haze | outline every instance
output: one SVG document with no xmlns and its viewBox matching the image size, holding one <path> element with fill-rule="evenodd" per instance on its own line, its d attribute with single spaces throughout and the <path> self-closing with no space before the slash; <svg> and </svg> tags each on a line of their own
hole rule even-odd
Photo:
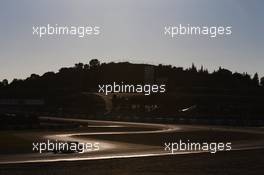
<svg viewBox="0 0 264 175">
<path fill-rule="evenodd" d="M 263 33 L 264 23 L 263 0 L 225 0 L 221 1 L 215 0 L 159 0 L 155 1 L 149 0 L 101 0 L 91 1 L 77 0 L 73 1 L 69 0 L 47 0 L 43 1 L 25 0 L 0 1 L 0 80 L 6 78 L 10 80 L 14 78 L 25 78 L 33 73 L 42 74 L 48 71 L 57 71 L 62 67 L 71 66 L 78 62 L 88 63 L 91 58 L 98 58 L 101 62 L 120 61 L 128 61 L 137 63 L 164 64 L 171 64 L 175 66 L 189 67 L 193 62 L 198 68 L 202 65 L 211 71 L 221 66 L 227 68 L 232 71 L 247 72 L 252 75 L 257 72 L 264 77 L 263 61 L 264 51 L 263 52 L 264 38 Z M 163 29 L 165 25 L 177 25 L 181 23 L 195 25 L 232 25 L 232 36 L 213 39 L 206 37 L 182 37 L 178 39 L 170 39 L 163 36 Z M 97 37 L 80 38 L 74 37 L 51 37 L 40 39 L 32 34 L 32 25 L 47 25 L 47 24 L 70 25 L 78 25 L 83 26 L 96 25 L 101 27 L 101 35 Z"/>
</svg>

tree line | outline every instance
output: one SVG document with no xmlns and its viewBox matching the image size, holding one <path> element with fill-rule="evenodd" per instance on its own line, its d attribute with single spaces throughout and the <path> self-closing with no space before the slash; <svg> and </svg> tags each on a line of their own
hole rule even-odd
<svg viewBox="0 0 264 175">
<path fill-rule="evenodd" d="M 231 89 L 239 91 L 248 90 L 256 90 L 263 91 L 264 83 L 264 77 L 260 78 L 256 72 L 252 77 L 247 73 L 243 73 L 233 72 L 227 69 L 221 67 L 217 70 L 210 72 L 202 66 L 198 68 L 193 64 L 190 68 L 177 67 L 170 65 L 161 65 L 134 64 L 127 62 L 122 62 L 116 63 L 112 62 L 108 63 L 100 63 L 100 61 L 96 59 L 91 59 L 88 64 L 78 63 L 71 67 L 63 67 L 57 72 L 47 72 L 42 75 L 34 74 L 24 79 L 13 79 L 13 81 L 9 82 L 5 79 L 0 82 L 0 91 L 7 91 L 11 93 L 18 92 L 16 93 L 28 91 L 29 94 L 35 91 L 44 93 L 57 91 L 64 92 L 94 92 L 98 89 L 98 84 L 103 83 L 120 82 L 136 84 L 145 84 L 145 69 L 147 66 L 151 66 L 153 70 L 153 83 L 157 82 L 160 80 L 164 81 L 167 85 L 169 93 L 181 89 L 194 89 L 192 88 L 201 89 L 205 89 L 205 91 L 209 91 L 211 89 L 216 89 L 229 90 Z"/>
</svg>

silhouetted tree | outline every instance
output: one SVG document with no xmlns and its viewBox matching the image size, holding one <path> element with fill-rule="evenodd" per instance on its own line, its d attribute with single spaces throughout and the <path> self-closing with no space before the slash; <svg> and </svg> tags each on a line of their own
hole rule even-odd
<svg viewBox="0 0 264 175">
<path fill-rule="evenodd" d="M 53 72 L 47 72 L 43 74 L 42 77 L 49 78 L 54 76 L 56 74 Z"/>
<path fill-rule="evenodd" d="M 195 65 L 194 64 L 193 62 L 190 70 L 190 71 L 194 73 L 198 72 L 197 71 L 197 69 Z"/>
<path fill-rule="evenodd" d="M 83 70 L 89 70 L 90 67 L 89 64 L 84 64 L 83 68 L 85 69 Z"/>
<path fill-rule="evenodd" d="M 28 78 L 31 80 L 35 80 L 39 78 L 40 76 L 36 74 L 30 74 L 32 75 Z"/>
<path fill-rule="evenodd" d="M 263 86 L 264 88 L 264 77 L 262 77 L 260 81 L 261 86 Z"/>
<path fill-rule="evenodd" d="M 89 64 L 91 68 L 95 68 L 100 66 L 100 61 L 97 59 L 94 59 L 90 60 Z"/>
<path fill-rule="evenodd" d="M 82 70 L 84 66 L 84 64 L 82 63 L 77 63 L 76 62 L 75 67 L 77 70 Z"/>
<path fill-rule="evenodd" d="M 7 86 L 8 84 L 8 80 L 6 79 L 5 78 L 2 82 L 3 87 L 4 86 Z"/>
<path fill-rule="evenodd" d="M 19 80 L 15 78 L 14 78 L 11 83 L 11 84 L 19 82 Z"/>
<path fill-rule="evenodd" d="M 200 73 L 204 72 L 203 65 L 201 65 L 201 67 L 199 71 Z"/>
<path fill-rule="evenodd" d="M 254 85 L 259 86 L 259 78 L 257 73 L 255 73 L 252 80 L 253 80 Z"/>
</svg>

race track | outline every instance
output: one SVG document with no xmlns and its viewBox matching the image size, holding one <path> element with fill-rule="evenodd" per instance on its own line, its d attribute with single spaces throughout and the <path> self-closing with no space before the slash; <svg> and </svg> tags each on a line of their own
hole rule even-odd
<svg viewBox="0 0 264 175">
<path fill-rule="evenodd" d="M 201 126 L 181 125 L 152 124 L 140 123 L 124 122 L 106 121 L 101 121 L 78 119 L 69 119 L 59 118 L 41 117 L 47 120 L 65 121 L 74 122 L 87 123 L 88 127 L 93 129 L 93 132 L 82 132 L 78 131 L 74 132 L 44 133 L 40 135 L 41 139 L 48 140 L 75 141 L 85 143 L 97 142 L 100 143 L 100 150 L 94 151 L 86 151 L 83 153 L 55 154 L 50 152 L 44 153 L 38 153 L 14 154 L 2 156 L 0 158 L 0 164 L 14 164 L 37 163 L 51 162 L 70 161 L 77 161 L 121 158 L 142 157 L 156 156 L 171 155 L 171 153 L 164 150 L 164 143 L 161 141 L 165 138 L 170 141 L 175 141 L 175 138 L 188 136 L 195 139 L 199 138 L 201 139 L 206 138 L 215 139 L 220 141 L 224 138 L 226 134 L 231 136 L 227 140 L 232 142 L 232 151 L 237 150 L 245 150 L 260 149 L 264 148 L 264 134 L 263 129 L 249 128 L 237 128 Z M 173 154 L 173 156 L 177 156 L 177 154 L 203 154 L 205 151 L 180 151 Z M 216 133 L 215 135 L 211 136 L 211 133 Z"/>
</svg>

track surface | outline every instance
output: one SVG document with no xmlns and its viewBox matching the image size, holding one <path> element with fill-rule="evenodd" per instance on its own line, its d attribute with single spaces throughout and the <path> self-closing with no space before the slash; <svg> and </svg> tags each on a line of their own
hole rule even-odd
<svg viewBox="0 0 264 175">
<path fill-rule="evenodd" d="M 239 135 L 249 134 L 253 135 L 260 135 L 263 139 L 241 140 L 235 140 L 232 144 L 232 150 L 248 150 L 264 148 L 264 137 L 264 133 L 262 129 L 249 128 L 245 129 L 232 129 L 224 127 L 216 127 L 212 128 L 207 126 L 196 126 L 176 125 L 154 124 L 139 123 L 125 122 L 103 121 L 76 119 L 69 119 L 57 118 L 41 117 L 44 119 L 66 122 L 80 122 L 84 124 L 87 123 L 89 128 L 94 128 L 94 132 L 68 132 L 44 133 L 40 135 L 41 139 L 46 140 L 77 141 L 83 143 L 91 143 L 98 142 L 100 145 L 100 150 L 96 151 L 87 151 L 83 153 L 60 154 L 46 153 L 34 153 L 7 155 L 0 157 L 0 164 L 42 163 L 45 162 L 73 161 L 105 159 L 138 157 L 159 156 L 168 155 L 172 153 L 164 151 L 164 147 L 163 143 L 157 144 L 150 144 L 148 139 L 151 135 L 152 142 L 156 137 L 158 138 L 165 135 L 177 135 L 178 133 L 193 132 L 209 132 L 213 131 L 225 134 L 226 132 L 231 133 L 235 133 Z M 133 143 L 133 140 L 127 141 L 121 138 L 125 138 L 128 137 L 134 137 L 132 138 L 143 137 L 147 138 L 142 141 Z M 204 152 L 198 151 L 183 151 L 177 152 L 174 154 L 201 154 Z M 101 139 L 110 137 L 119 138 L 121 140 L 109 139 Z M 104 127 L 104 131 L 100 130 Z"/>
</svg>

